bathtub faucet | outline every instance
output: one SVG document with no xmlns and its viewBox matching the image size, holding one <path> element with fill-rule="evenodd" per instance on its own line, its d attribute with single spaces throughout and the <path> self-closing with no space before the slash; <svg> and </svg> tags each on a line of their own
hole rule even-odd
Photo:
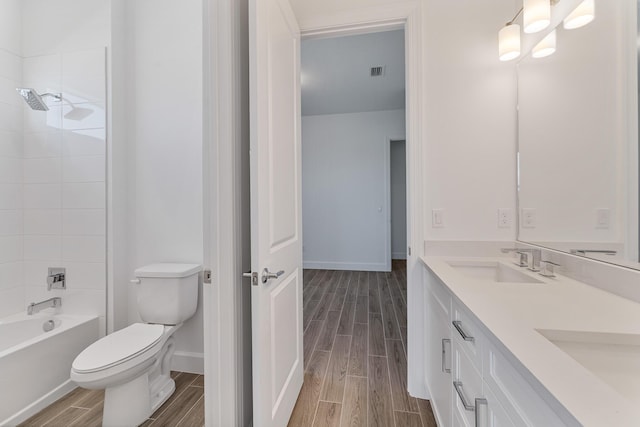
<svg viewBox="0 0 640 427">
<path fill-rule="evenodd" d="M 62 301 L 60 297 L 55 297 L 43 301 L 38 303 L 31 303 L 27 308 L 27 314 L 32 315 L 46 308 L 52 307 L 55 308 L 61 307 Z"/>
</svg>

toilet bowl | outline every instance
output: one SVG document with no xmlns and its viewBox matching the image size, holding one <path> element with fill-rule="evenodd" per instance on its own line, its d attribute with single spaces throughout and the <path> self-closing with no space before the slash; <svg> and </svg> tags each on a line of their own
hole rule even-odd
<svg viewBox="0 0 640 427">
<path fill-rule="evenodd" d="M 183 322 L 194 314 L 197 304 L 197 293 L 199 265 L 191 264 L 156 264 L 136 270 L 136 276 L 140 283 L 137 304 L 142 320 L 150 323 L 136 323 L 102 338 L 89 346 L 76 357 L 71 367 L 71 380 L 81 387 L 89 389 L 106 389 L 103 415 L 103 426 L 134 426 L 142 423 L 171 396 L 175 389 L 175 383 L 170 376 L 172 358 L 175 348 L 173 335 Z"/>
</svg>

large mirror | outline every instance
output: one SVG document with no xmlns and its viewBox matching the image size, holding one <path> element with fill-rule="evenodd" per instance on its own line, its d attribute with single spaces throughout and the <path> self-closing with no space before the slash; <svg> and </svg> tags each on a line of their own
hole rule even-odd
<svg viewBox="0 0 640 427">
<path fill-rule="evenodd" d="M 638 245 L 638 133 L 637 20 L 637 0 L 596 0 L 596 19 L 589 24 L 576 30 L 565 30 L 561 23 L 557 28 L 557 51 L 552 56 L 536 59 L 526 55 L 518 64 L 518 240 L 566 252 L 640 269 Z"/>
</svg>

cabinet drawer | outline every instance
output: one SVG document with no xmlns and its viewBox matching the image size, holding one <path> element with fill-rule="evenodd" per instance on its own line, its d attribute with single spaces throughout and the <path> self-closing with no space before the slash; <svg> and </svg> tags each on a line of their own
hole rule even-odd
<svg viewBox="0 0 640 427">
<path fill-rule="evenodd" d="M 475 367 L 458 342 L 454 340 L 453 346 L 453 355 L 454 359 L 453 368 L 453 383 L 451 388 L 452 392 L 454 418 L 461 420 L 464 426 L 472 427 L 476 427 L 476 408 L 479 403 L 477 399 L 483 399 L 483 388 L 482 377 Z"/>
<path fill-rule="evenodd" d="M 427 289 L 433 302 L 433 306 L 432 308 L 445 318 L 450 321 L 451 317 L 451 310 L 452 298 L 450 293 L 446 287 L 427 269 L 426 275 Z"/>
<path fill-rule="evenodd" d="M 523 424 L 515 424 L 508 415 L 506 411 L 491 390 L 485 383 L 483 390 L 486 401 L 485 407 L 481 407 L 481 415 L 483 422 L 482 426 L 491 427 L 520 427 L 525 425 Z"/>
<path fill-rule="evenodd" d="M 542 398 L 538 393 L 494 345 L 487 342 L 484 348 L 484 357 L 483 375 L 485 383 L 496 396 L 513 422 L 517 426 L 529 426 L 533 427 L 544 426 L 553 427 L 566 425 Z"/>
<path fill-rule="evenodd" d="M 482 372 L 482 347 L 486 339 L 479 326 L 471 317 L 467 312 L 467 310 L 463 308 L 454 300 L 453 305 L 452 332 L 455 338 L 467 354 L 475 367 L 480 372 Z"/>
</svg>

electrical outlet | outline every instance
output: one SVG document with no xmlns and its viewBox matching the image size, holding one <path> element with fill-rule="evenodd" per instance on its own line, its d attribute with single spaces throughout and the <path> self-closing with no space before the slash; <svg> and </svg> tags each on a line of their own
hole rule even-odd
<svg viewBox="0 0 640 427">
<path fill-rule="evenodd" d="M 536 228 L 537 224 L 537 216 L 536 209 L 530 208 L 522 208 L 521 228 Z"/>
<path fill-rule="evenodd" d="M 435 228 L 444 228 L 444 210 L 442 209 L 433 209 L 432 212 L 432 227 Z"/>
<path fill-rule="evenodd" d="M 596 209 L 596 228 L 601 229 L 608 229 L 610 226 L 610 209 L 606 208 L 598 208 L 600 209 Z"/>
<path fill-rule="evenodd" d="M 498 227 L 501 228 L 510 228 L 512 220 L 511 219 L 511 210 L 507 208 L 501 208 L 499 209 L 498 210 Z"/>
</svg>

